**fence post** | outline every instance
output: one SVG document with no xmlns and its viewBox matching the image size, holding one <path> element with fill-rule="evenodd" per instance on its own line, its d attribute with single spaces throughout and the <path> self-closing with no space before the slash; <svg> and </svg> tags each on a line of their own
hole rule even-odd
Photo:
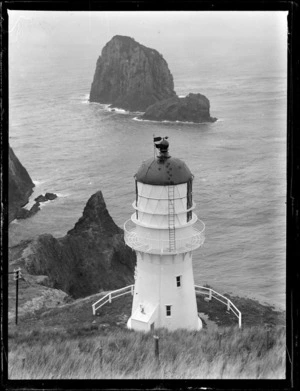
<svg viewBox="0 0 300 391">
<path fill-rule="evenodd" d="M 239 313 L 239 328 L 243 327 L 242 326 L 242 315 L 240 311 Z"/>
<path fill-rule="evenodd" d="M 230 309 L 230 302 L 231 301 L 227 300 L 227 310 L 229 313 Z"/>
<path fill-rule="evenodd" d="M 19 285 L 20 271 L 21 269 L 19 268 L 15 270 L 14 269 L 15 276 L 14 274 L 14 278 L 16 281 L 16 297 L 15 314 L 15 323 L 17 326 L 18 322 L 18 295 Z"/>
<path fill-rule="evenodd" d="M 213 299 L 212 298 L 212 291 L 213 290 L 209 289 L 209 300 Z"/>
<path fill-rule="evenodd" d="M 95 306 L 93 303 L 92 306 L 93 316 L 95 316 Z"/>
<path fill-rule="evenodd" d="M 101 344 L 100 343 L 99 351 L 100 367 L 101 371 L 103 368 L 103 349 Z"/>
<path fill-rule="evenodd" d="M 154 335 L 154 343 L 155 341 L 154 348 L 155 356 L 158 364 L 159 362 L 159 337 L 156 335 Z"/>
<path fill-rule="evenodd" d="M 109 293 L 109 303 L 113 302 L 112 301 L 111 293 Z"/>
<path fill-rule="evenodd" d="M 265 329 L 267 334 L 266 337 L 266 341 L 267 349 L 269 349 L 269 338 L 270 326 L 269 324 L 265 324 Z"/>
<path fill-rule="evenodd" d="M 219 349 L 221 346 L 222 333 L 219 333 Z"/>
</svg>

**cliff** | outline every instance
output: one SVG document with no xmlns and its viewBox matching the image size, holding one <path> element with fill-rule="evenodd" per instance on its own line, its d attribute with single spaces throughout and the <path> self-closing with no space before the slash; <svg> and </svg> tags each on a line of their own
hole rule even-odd
<svg viewBox="0 0 300 391">
<path fill-rule="evenodd" d="M 158 101 L 175 96 L 173 77 L 169 70 L 167 63 L 159 52 L 155 50 L 142 45 L 137 42 L 132 38 L 124 36 L 116 35 L 106 44 L 102 51 L 101 55 L 98 59 L 90 93 L 90 101 L 95 102 L 108 104 L 117 107 L 132 111 L 143 111 L 149 106 Z"/>
<path fill-rule="evenodd" d="M 136 259 L 135 252 L 125 245 L 122 229 L 115 224 L 108 212 L 101 190 L 90 197 L 84 209 L 82 216 L 71 230 L 63 237 L 58 239 L 49 234 L 41 235 L 31 241 L 21 244 L 10 249 L 10 263 L 15 266 L 21 266 L 23 275 L 48 276 L 46 286 L 61 290 L 75 298 L 84 297 L 103 290 L 113 290 L 133 283 L 133 276 Z"/>
<path fill-rule="evenodd" d="M 20 162 L 13 151 L 11 147 L 9 147 L 9 173 L 8 177 L 9 181 L 8 197 L 8 217 L 9 223 L 16 218 L 17 214 L 21 207 L 27 204 L 29 198 L 33 191 L 34 184 L 31 179 L 27 171 Z"/>
<path fill-rule="evenodd" d="M 175 97 L 163 100 L 154 104 L 147 108 L 146 112 L 140 117 L 143 119 L 161 121 L 167 120 L 168 121 L 172 121 L 193 122 L 197 123 L 206 122 L 215 122 L 217 119 L 210 116 L 210 102 L 204 95 L 191 93 L 184 98 Z"/>
</svg>

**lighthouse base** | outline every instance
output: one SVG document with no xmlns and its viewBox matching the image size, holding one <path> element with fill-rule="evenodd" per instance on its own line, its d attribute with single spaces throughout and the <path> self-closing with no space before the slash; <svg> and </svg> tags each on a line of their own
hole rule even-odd
<svg viewBox="0 0 300 391">
<path fill-rule="evenodd" d="M 127 322 L 127 328 L 130 329 L 137 331 L 141 331 L 146 332 L 152 331 L 157 328 L 159 328 L 159 325 L 155 325 L 155 322 L 143 322 L 139 320 L 132 319 L 132 317 L 130 317 Z M 197 321 L 197 325 L 196 327 L 192 327 L 186 328 L 188 327 L 182 327 L 179 325 L 176 327 L 169 328 L 167 329 L 174 330 L 182 328 L 185 328 L 192 331 L 197 330 L 197 331 L 201 330 L 203 326 L 201 320 L 198 316 Z"/>
</svg>

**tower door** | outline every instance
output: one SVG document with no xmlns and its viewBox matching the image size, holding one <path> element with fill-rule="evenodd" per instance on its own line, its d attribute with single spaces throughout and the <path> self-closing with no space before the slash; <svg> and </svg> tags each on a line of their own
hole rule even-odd
<svg viewBox="0 0 300 391">
<path fill-rule="evenodd" d="M 176 246 L 175 237 L 175 215 L 174 194 L 174 186 L 172 185 L 168 187 L 168 219 L 169 239 L 169 250 L 171 251 L 175 250 Z"/>
</svg>

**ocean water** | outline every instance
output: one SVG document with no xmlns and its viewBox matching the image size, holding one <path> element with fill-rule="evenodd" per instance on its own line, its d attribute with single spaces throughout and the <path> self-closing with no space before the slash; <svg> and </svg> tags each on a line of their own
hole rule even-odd
<svg viewBox="0 0 300 391">
<path fill-rule="evenodd" d="M 195 176 L 193 190 L 197 216 L 206 223 L 206 239 L 203 247 L 195 251 L 193 258 L 195 282 L 201 285 L 208 283 L 221 292 L 232 292 L 285 308 L 286 178 L 286 68 L 278 61 L 276 48 L 270 48 L 270 53 L 261 53 L 257 47 L 241 47 L 236 51 L 215 51 L 184 58 L 181 53 L 169 53 L 165 57 L 173 75 L 177 94 L 185 95 L 191 92 L 199 92 L 210 98 L 211 114 L 219 120 L 212 124 L 194 124 L 142 121 L 136 120 L 136 114 L 122 111 L 109 111 L 106 106 L 88 102 L 89 92 L 100 48 L 94 45 L 71 45 L 67 47 L 59 45 L 53 46 L 33 45 L 29 48 L 12 45 L 10 52 L 9 97 L 10 121 L 9 138 L 10 144 L 36 184 L 32 199 L 46 191 L 58 193 L 59 197 L 54 201 L 43 204 L 40 212 L 30 219 L 11 222 L 9 229 L 9 243 L 13 245 L 42 233 L 50 233 L 56 237 L 64 236 L 78 220 L 89 197 L 98 190 L 102 191 L 110 214 L 120 228 L 133 212 L 132 205 L 135 196 L 134 175 L 142 162 L 153 155 L 152 136 L 169 136 L 170 154 L 183 159 Z"/>
</svg>

